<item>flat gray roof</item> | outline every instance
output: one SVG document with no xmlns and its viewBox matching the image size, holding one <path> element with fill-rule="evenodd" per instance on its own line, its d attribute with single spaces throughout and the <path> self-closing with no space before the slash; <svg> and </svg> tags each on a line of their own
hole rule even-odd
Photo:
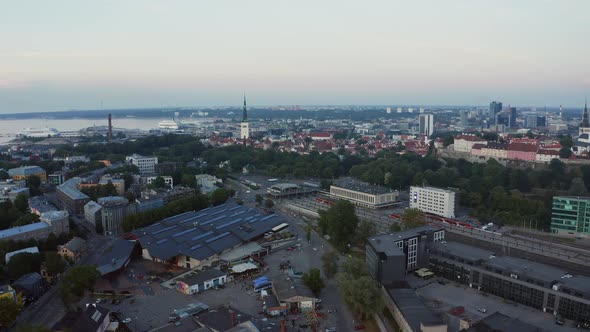
<svg viewBox="0 0 590 332">
<path fill-rule="evenodd" d="M 193 275 L 187 275 L 176 280 L 181 281 L 185 283 L 190 286 L 195 285 L 201 284 L 207 281 L 221 277 L 228 274 L 216 269 L 212 269 L 200 271 Z"/>
<path fill-rule="evenodd" d="M 85 194 L 78 190 L 78 185 L 82 182 L 82 178 L 76 177 L 66 181 L 62 184 L 57 187 L 57 189 L 64 193 L 65 195 L 74 200 L 90 199 L 89 198 L 86 194 Z"/>
<path fill-rule="evenodd" d="M 414 331 L 421 331 L 421 325 L 428 326 L 444 325 L 445 324 L 441 316 L 437 314 L 427 307 L 419 298 L 413 289 L 403 288 L 390 288 L 386 290 L 403 315 L 405 319 Z"/>
<path fill-rule="evenodd" d="M 23 233 L 30 232 L 50 227 L 47 223 L 43 222 L 36 222 L 38 223 L 26 224 L 28 225 L 19 226 L 7 229 L 0 231 L 0 240 L 21 234 Z"/>
<path fill-rule="evenodd" d="M 449 242 L 443 243 L 439 241 L 434 243 L 432 247 L 432 251 L 439 251 L 450 255 L 462 257 L 469 260 L 473 261 L 482 260 L 488 260 L 491 255 L 495 255 L 494 252 L 474 247 L 460 243 L 454 242 Z"/>
<path fill-rule="evenodd" d="M 478 332 L 501 331 L 535 332 L 546 332 L 549 330 L 542 329 L 536 326 L 523 322 L 516 318 L 510 317 L 498 312 L 495 312 L 476 323 L 471 326 L 466 332 Z"/>
<path fill-rule="evenodd" d="M 372 185 L 368 183 L 356 180 L 350 179 L 342 180 L 332 185 L 333 187 L 337 187 L 355 191 L 372 195 L 378 195 L 395 192 L 395 191 L 385 187 L 380 186 Z"/>
<path fill-rule="evenodd" d="M 383 241 L 383 242 L 387 242 L 392 244 L 397 241 L 404 240 L 419 236 L 426 232 L 431 231 L 435 232 L 444 229 L 436 226 L 427 225 L 425 226 L 421 226 L 419 227 L 398 232 L 394 232 L 377 236 L 371 237 L 370 240 L 371 241 L 374 239 L 379 239 Z"/>
</svg>

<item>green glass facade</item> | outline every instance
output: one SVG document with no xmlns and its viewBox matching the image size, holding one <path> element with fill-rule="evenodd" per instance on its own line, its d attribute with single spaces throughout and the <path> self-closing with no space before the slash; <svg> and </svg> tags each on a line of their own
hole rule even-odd
<svg viewBox="0 0 590 332">
<path fill-rule="evenodd" d="M 590 197 L 578 197 L 556 196 L 553 198 L 552 211 L 551 229 L 553 233 L 565 234 L 569 234 L 573 235 L 580 234 L 590 235 Z"/>
</svg>

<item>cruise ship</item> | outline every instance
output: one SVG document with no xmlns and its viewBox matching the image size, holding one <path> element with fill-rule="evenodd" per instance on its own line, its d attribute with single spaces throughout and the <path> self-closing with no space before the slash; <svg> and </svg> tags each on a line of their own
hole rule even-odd
<svg viewBox="0 0 590 332">
<path fill-rule="evenodd" d="M 172 120 L 163 120 L 159 122 L 159 129 L 164 130 L 177 130 L 179 129 L 179 125 L 176 121 Z"/>
<path fill-rule="evenodd" d="M 61 133 L 59 131 L 53 128 L 25 128 L 17 133 L 17 136 L 24 137 L 50 137 L 57 136 Z"/>
</svg>

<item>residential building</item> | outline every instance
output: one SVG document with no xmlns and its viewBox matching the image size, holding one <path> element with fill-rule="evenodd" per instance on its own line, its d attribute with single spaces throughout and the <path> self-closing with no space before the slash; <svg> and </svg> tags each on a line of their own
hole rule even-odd
<svg viewBox="0 0 590 332">
<path fill-rule="evenodd" d="M 454 151 L 470 153 L 474 144 L 482 144 L 487 145 L 487 140 L 474 135 L 459 135 L 454 138 L 454 142 L 453 147 L 454 147 Z"/>
<path fill-rule="evenodd" d="M 96 304 L 86 304 L 86 308 L 82 311 L 70 311 L 57 323 L 52 327 L 52 331 L 69 332 L 106 332 L 111 323 L 110 310 Z"/>
<path fill-rule="evenodd" d="M 30 197 L 28 200 L 29 208 L 31 212 L 40 216 L 42 213 L 52 211 L 57 211 L 58 209 L 53 204 L 49 202 L 45 196 L 33 196 L 35 197 Z"/>
<path fill-rule="evenodd" d="M 536 156 L 535 161 L 548 163 L 549 162 L 553 159 L 558 159 L 560 158 L 559 153 L 559 151 L 551 150 L 539 149 L 537 152 Z"/>
<path fill-rule="evenodd" d="M 59 245 L 57 248 L 57 252 L 61 257 L 66 258 L 74 262 L 76 262 L 79 260 L 86 249 L 86 244 L 84 240 L 78 237 L 74 237 L 64 245 Z"/>
<path fill-rule="evenodd" d="M 158 163 L 158 158 L 154 156 L 149 157 L 143 156 L 136 154 L 126 157 L 126 162 L 133 165 L 137 166 L 141 175 L 156 174 L 156 166 Z"/>
<path fill-rule="evenodd" d="M 63 183 L 56 188 L 56 195 L 59 207 L 68 211 L 71 215 L 80 216 L 84 214 L 84 206 L 90 201 L 90 197 L 83 193 L 78 189 L 79 186 L 82 182 L 82 178 L 76 177 L 68 180 Z"/>
<path fill-rule="evenodd" d="M 590 237 L 590 197 L 566 196 L 554 196 L 553 199 L 552 209 L 551 230 L 554 233 L 560 235 L 567 235 L 579 237 Z"/>
<path fill-rule="evenodd" d="M 103 176 L 98 183 L 100 185 L 106 185 L 110 182 L 115 188 L 117 193 L 117 195 L 122 196 L 125 194 L 125 182 L 123 179 L 111 177 L 113 176 Z"/>
<path fill-rule="evenodd" d="M 48 211 L 40 214 L 40 222 L 46 223 L 50 227 L 50 232 L 55 234 L 57 236 L 64 234 L 69 232 L 69 213 L 64 210 L 60 210 L 56 211 Z"/>
<path fill-rule="evenodd" d="M 50 211 L 41 214 L 39 222 L 11 228 L 0 231 L 0 241 L 9 240 L 17 241 L 33 239 L 38 240 L 47 238 L 52 232 L 57 236 L 69 232 L 69 220 L 67 211 Z"/>
<path fill-rule="evenodd" d="M 431 114 L 420 114 L 419 117 L 419 134 L 422 135 L 429 137 L 434 133 L 434 120 L 433 122 L 434 116 Z"/>
<path fill-rule="evenodd" d="M 390 206 L 396 202 L 399 192 L 383 187 L 373 185 L 355 180 L 347 179 L 339 182 L 330 186 L 330 195 L 333 197 L 346 200 L 358 205 L 371 208 L 380 208 Z"/>
<path fill-rule="evenodd" d="M 84 207 L 84 212 L 85 220 L 89 223 L 95 227 L 96 227 L 97 223 L 100 224 L 102 223 L 102 218 L 101 214 L 102 206 L 94 201 L 89 201 Z"/>
<path fill-rule="evenodd" d="M 217 260 L 220 255 L 251 241 L 261 238 L 274 227 L 283 223 L 282 219 L 276 215 L 265 215 L 259 211 L 231 201 L 221 205 L 204 209 L 199 211 L 191 211 L 168 218 L 147 227 L 133 231 L 132 235 L 141 244 L 143 259 L 165 262 L 185 268 L 193 268 L 203 265 L 208 265 Z"/>
<path fill-rule="evenodd" d="M 416 292 L 407 285 L 399 287 L 391 287 L 383 288 L 385 303 L 390 312 L 402 331 L 413 332 L 447 332 L 448 327 L 441 315 L 436 313 L 420 300 Z"/>
<path fill-rule="evenodd" d="M 508 159 L 515 160 L 531 161 L 535 161 L 538 148 L 538 145 L 535 143 L 532 144 L 528 143 L 520 143 L 510 142 L 508 146 L 507 155 Z"/>
<path fill-rule="evenodd" d="M 371 237 L 368 239 L 366 247 L 366 259 L 369 271 L 375 280 L 383 284 L 387 282 L 395 282 L 406 273 L 417 268 L 428 267 L 428 255 L 429 249 L 432 243 L 444 240 L 445 232 L 443 228 L 428 226 L 420 227 L 400 232 Z M 397 247 L 404 255 L 404 259 L 400 260 L 400 252 L 393 247 Z M 403 265 L 398 265 L 401 261 Z M 395 270 L 401 270 L 401 273 Z"/>
<path fill-rule="evenodd" d="M 493 158 L 497 160 L 503 160 L 508 158 L 508 144 L 499 142 L 488 142 L 487 145 L 482 146 L 480 152 L 480 156 L 483 156 Z"/>
<path fill-rule="evenodd" d="M 127 215 L 136 213 L 136 209 L 135 204 L 130 204 L 127 198 L 119 196 L 110 196 L 108 197 L 103 197 L 98 199 L 98 204 L 102 206 L 101 213 L 101 222 L 103 233 L 109 235 L 120 235 L 122 232 L 122 223 Z"/>
<path fill-rule="evenodd" d="M 221 271 L 217 269 L 211 268 L 213 269 L 203 270 L 192 275 L 189 275 L 176 279 L 177 284 L 176 285 L 177 290 L 189 295 L 199 293 L 214 287 L 222 285 L 226 283 L 228 277 L 227 273 Z"/>
<path fill-rule="evenodd" d="M 42 168 L 38 166 L 24 166 L 16 168 L 10 169 L 8 171 L 9 176 L 14 180 L 25 180 L 31 176 L 38 176 L 43 184 L 44 183 L 47 182 L 47 176 L 46 171 Z"/>
<path fill-rule="evenodd" d="M 55 172 L 57 173 L 49 174 L 48 177 L 48 183 L 56 186 L 61 185 L 64 181 L 65 183 L 65 174 L 62 172 Z"/>
<path fill-rule="evenodd" d="M 435 214 L 447 218 L 455 218 L 455 209 L 457 205 L 456 194 L 454 191 L 435 187 L 426 187 L 410 186 L 410 208 L 416 208 L 423 212 Z"/>
<path fill-rule="evenodd" d="M 15 188 L 13 189 L 6 189 L 0 190 L 0 202 L 10 201 L 13 202 L 19 195 L 23 195 L 28 198 L 30 195 L 29 188 Z"/>
<path fill-rule="evenodd" d="M 222 185 L 222 180 L 212 175 L 206 174 L 198 174 L 200 175 L 195 175 L 196 183 L 197 187 L 198 187 L 200 192 L 204 194 L 208 194 L 220 187 L 217 185 Z"/>
<path fill-rule="evenodd" d="M 169 188 L 173 188 L 174 185 L 172 176 L 143 176 L 139 179 L 141 183 L 148 186 L 159 177 L 163 178 L 163 179 L 165 183 Z"/>
<path fill-rule="evenodd" d="M 164 206 L 165 202 L 164 197 L 160 195 L 154 194 L 152 195 L 143 195 L 140 197 L 136 198 L 137 212 L 142 212 L 159 208 Z"/>
<path fill-rule="evenodd" d="M 430 247 L 430 269 L 438 275 L 486 293 L 556 315 L 579 322 L 590 322 L 590 277 L 578 274 L 572 275 L 564 269 L 528 260 L 507 256 L 499 256 L 494 252 L 455 242 L 439 242 Z"/>
</svg>

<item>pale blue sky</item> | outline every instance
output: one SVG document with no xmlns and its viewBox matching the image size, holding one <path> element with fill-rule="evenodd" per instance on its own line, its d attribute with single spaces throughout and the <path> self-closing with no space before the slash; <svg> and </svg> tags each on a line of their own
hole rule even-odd
<svg viewBox="0 0 590 332">
<path fill-rule="evenodd" d="M 170 1 L 130 0 L 94 1 L 72 0 L 34 1 L 30 0 L 0 1 L 0 113 L 98 108 L 102 98 L 105 108 L 216 105 L 239 105 L 244 90 L 254 105 L 291 104 L 485 104 L 494 99 L 515 105 L 581 105 L 590 91 L 590 0 L 460 0 L 403 1 L 387 0 L 362 1 L 354 0 L 204 0 Z"/>
</svg>

